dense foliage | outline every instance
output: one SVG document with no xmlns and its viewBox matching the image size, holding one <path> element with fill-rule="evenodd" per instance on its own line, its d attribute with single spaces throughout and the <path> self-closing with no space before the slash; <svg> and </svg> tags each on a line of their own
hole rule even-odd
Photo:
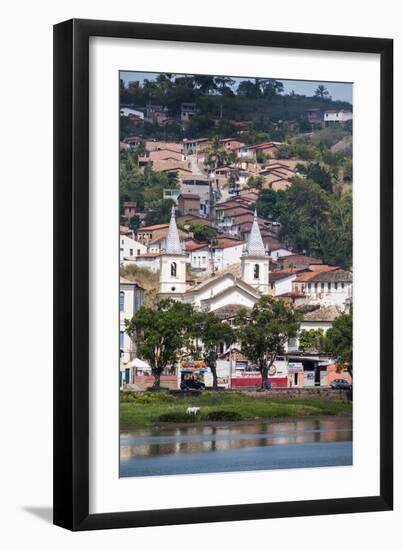
<svg viewBox="0 0 403 550">
<path fill-rule="evenodd" d="M 351 309 L 349 312 L 339 316 L 333 323 L 332 327 L 327 331 L 326 338 L 326 349 L 332 356 L 336 358 L 337 363 L 340 368 L 346 366 L 351 374 L 353 369 L 353 314 Z"/>
<path fill-rule="evenodd" d="M 146 220 L 146 224 L 159 223 L 165 223 L 169 221 L 170 211 L 172 204 L 172 200 L 163 200 L 163 189 L 174 189 L 178 188 L 178 178 L 176 172 L 164 173 L 152 170 L 148 165 L 143 169 L 138 166 L 139 147 L 135 147 L 120 152 L 120 200 L 121 214 L 123 214 L 123 204 L 126 200 L 135 202 L 139 211 L 145 211 L 147 215 Z M 133 221 L 134 229 L 138 226 L 138 221 Z"/>
<path fill-rule="evenodd" d="M 325 263 L 347 267 L 351 267 L 352 263 L 352 192 L 328 192 L 313 180 L 296 177 L 292 186 L 285 191 L 261 190 L 257 203 L 258 215 L 281 223 L 280 240 L 295 251 L 323 259 Z"/>
<path fill-rule="evenodd" d="M 268 375 L 269 370 L 278 355 L 284 352 L 284 347 L 289 338 L 295 337 L 299 328 L 301 317 L 300 313 L 291 307 L 269 296 L 264 296 L 253 307 L 249 314 L 245 310 L 240 312 L 237 320 L 238 326 L 237 337 L 241 344 L 243 353 L 252 361 L 254 361 L 262 377 L 262 388 L 263 388 Z"/>
<path fill-rule="evenodd" d="M 310 350 L 315 350 L 318 352 L 324 351 L 325 347 L 325 337 L 323 329 L 311 329 L 307 330 L 302 330 L 299 336 L 299 350 L 303 352 Z"/>
</svg>

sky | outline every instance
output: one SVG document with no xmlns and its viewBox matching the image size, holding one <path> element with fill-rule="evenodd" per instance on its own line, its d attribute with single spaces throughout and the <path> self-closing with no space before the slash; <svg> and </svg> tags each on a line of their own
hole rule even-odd
<svg viewBox="0 0 403 550">
<path fill-rule="evenodd" d="M 323 84 L 328 90 L 333 100 L 340 100 L 352 103 L 352 90 L 353 88 L 351 83 L 312 81 L 287 80 L 277 79 L 284 84 L 284 93 L 289 93 L 294 90 L 295 93 L 308 96 L 313 96 L 316 89 L 319 84 Z M 126 84 L 131 81 L 142 81 L 145 79 L 153 80 L 157 77 L 159 73 L 149 73 L 130 71 L 121 71 L 120 76 Z M 249 78 L 234 78 L 238 85 L 241 80 L 246 80 Z"/>
</svg>

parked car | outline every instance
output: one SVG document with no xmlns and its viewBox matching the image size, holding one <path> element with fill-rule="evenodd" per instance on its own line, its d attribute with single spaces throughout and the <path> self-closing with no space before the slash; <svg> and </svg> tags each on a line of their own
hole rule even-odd
<svg viewBox="0 0 403 550">
<path fill-rule="evenodd" d="M 196 379 L 189 379 L 187 380 L 183 380 L 181 383 L 180 389 L 183 391 L 190 390 L 198 390 L 203 391 L 205 388 L 205 384 Z"/>
<path fill-rule="evenodd" d="M 352 388 L 352 384 L 350 384 L 347 380 L 341 379 L 335 379 L 330 383 L 330 387 L 333 389 L 347 389 L 351 390 Z"/>
</svg>

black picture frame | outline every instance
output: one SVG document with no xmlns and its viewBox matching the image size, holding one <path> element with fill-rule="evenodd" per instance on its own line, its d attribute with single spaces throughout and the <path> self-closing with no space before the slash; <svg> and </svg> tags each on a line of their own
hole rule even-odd
<svg viewBox="0 0 403 550">
<path fill-rule="evenodd" d="M 54 26 L 54 350 L 54 524 L 72 530 L 83 530 L 242 520 L 391 510 L 393 506 L 393 208 L 393 45 L 392 39 L 320 35 L 265 31 L 89 20 L 70 20 Z M 381 54 L 381 112 L 380 135 L 381 226 L 380 365 L 380 494 L 365 497 L 172 509 L 94 514 L 89 513 L 89 228 L 89 39 L 93 36 L 272 47 Z"/>
</svg>

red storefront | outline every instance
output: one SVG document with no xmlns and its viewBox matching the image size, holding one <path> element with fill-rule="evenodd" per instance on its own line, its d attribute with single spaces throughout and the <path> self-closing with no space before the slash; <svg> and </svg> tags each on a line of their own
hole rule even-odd
<svg viewBox="0 0 403 550">
<path fill-rule="evenodd" d="M 242 373 L 238 373 L 231 378 L 231 388 L 234 389 L 261 388 L 262 380 L 260 373 L 252 372 L 244 372 Z M 288 387 L 288 376 L 278 376 L 270 377 L 267 378 L 267 382 L 270 382 L 272 388 L 284 388 Z"/>
</svg>

